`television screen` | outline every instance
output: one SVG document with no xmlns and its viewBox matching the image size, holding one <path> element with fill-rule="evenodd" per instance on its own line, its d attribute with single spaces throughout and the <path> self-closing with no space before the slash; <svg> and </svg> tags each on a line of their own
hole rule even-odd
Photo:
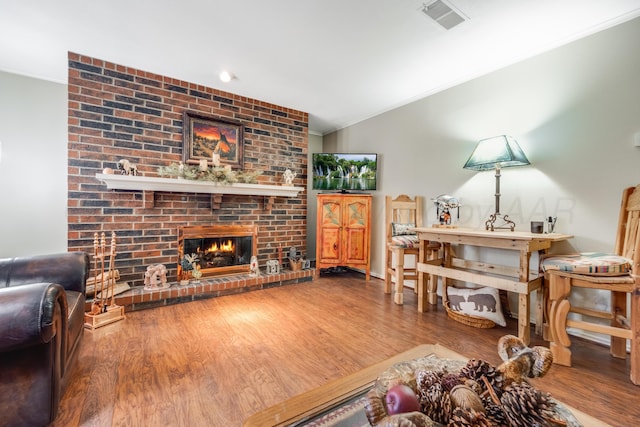
<svg viewBox="0 0 640 427">
<path fill-rule="evenodd" d="M 377 154 L 372 153 L 366 154 L 328 153 L 314 153 L 312 156 L 312 167 L 313 189 L 318 190 L 337 191 L 341 192 L 358 191 L 369 191 L 377 189 Z"/>
</svg>

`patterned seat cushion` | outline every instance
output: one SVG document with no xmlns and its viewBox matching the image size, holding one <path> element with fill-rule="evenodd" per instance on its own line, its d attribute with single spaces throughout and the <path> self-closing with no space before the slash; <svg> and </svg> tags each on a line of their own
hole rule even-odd
<svg viewBox="0 0 640 427">
<path fill-rule="evenodd" d="M 416 234 L 414 230 L 412 229 L 416 227 L 415 223 L 399 223 L 393 222 L 392 225 L 392 236 L 414 235 Z"/>
<path fill-rule="evenodd" d="M 413 234 L 414 235 L 400 235 L 392 237 L 392 245 L 396 247 L 405 248 L 418 248 L 420 242 L 417 235 Z"/>
<path fill-rule="evenodd" d="M 585 275 L 602 276 L 618 276 L 630 274 L 632 262 L 629 259 L 616 255 L 600 253 L 579 253 L 581 254 L 551 256 L 544 259 L 541 264 L 543 271 L 550 271 L 555 270 Z"/>
</svg>

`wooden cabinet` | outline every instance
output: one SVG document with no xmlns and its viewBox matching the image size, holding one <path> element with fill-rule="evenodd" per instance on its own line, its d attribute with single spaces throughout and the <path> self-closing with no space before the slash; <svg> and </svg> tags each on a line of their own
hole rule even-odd
<svg viewBox="0 0 640 427">
<path fill-rule="evenodd" d="M 371 201 L 373 196 L 366 194 L 319 194 L 317 201 L 317 244 L 316 265 L 317 269 L 343 266 L 365 270 L 366 280 L 370 280 Z"/>
</svg>

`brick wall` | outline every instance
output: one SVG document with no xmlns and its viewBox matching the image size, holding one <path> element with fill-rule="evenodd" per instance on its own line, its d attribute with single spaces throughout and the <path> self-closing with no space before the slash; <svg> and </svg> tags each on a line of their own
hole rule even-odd
<svg viewBox="0 0 640 427">
<path fill-rule="evenodd" d="M 265 211 L 263 196 L 223 196 L 220 209 L 212 210 L 210 194 L 156 192 L 154 208 L 145 208 L 142 191 L 112 191 L 94 177 L 106 167 L 117 169 L 117 162 L 124 158 L 134 162 L 143 176 L 158 176 L 157 167 L 182 160 L 183 132 L 183 114 L 185 110 L 201 114 L 240 121 L 244 128 L 244 170 L 264 172 L 259 178 L 260 184 L 280 184 L 283 171 L 288 168 L 297 173 L 295 185 L 306 187 L 307 174 L 308 114 L 298 111 L 218 90 L 69 52 L 68 113 L 69 150 L 68 185 L 68 250 L 81 250 L 93 253 L 94 232 L 117 233 L 117 255 L 116 266 L 124 280 L 142 286 L 143 274 L 149 264 L 162 263 L 169 267 L 171 280 L 176 280 L 177 246 L 177 230 L 181 225 L 237 224 L 253 223 L 258 225 L 258 252 L 260 263 L 276 258 L 278 245 L 287 248 L 293 245 L 306 254 L 306 192 L 295 198 L 277 197 L 271 211 Z"/>
</svg>

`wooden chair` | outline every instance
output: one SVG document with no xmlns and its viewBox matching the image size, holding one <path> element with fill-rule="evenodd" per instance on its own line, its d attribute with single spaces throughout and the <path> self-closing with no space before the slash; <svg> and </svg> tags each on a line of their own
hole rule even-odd
<svg viewBox="0 0 640 427">
<path fill-rule="evenodd" d="M 420 195 L 413 198 L 403 194 L 394 199 L 388 194 L 385 198 L 386 241 L 385 264 L 386 268 L 385 279 L 385 293 L 390 295 L 394 281 L 396 285 L 394 296 L 394 303 L 403 305 L 403 293 L 404 283 L 407 279 L 415 281 L 414 291 L 417 291 L 418 279 L 417 266 L 420 250 L 420 242 L 412 228 L 422 226 L 422 207 L 423 199 Z M 437 243 L 427 245 L 428 254 L 438 250 L 441 246 Z M 410 267 L 405 267 L 406 256 L 414 256 L 414 264 Z"/>
<path fill-rule="evenodd" d="M 630 367 L 630 379 L 635 385 L 640 385 L 640 212 L 640 185 L 624 189 L 619 219 L 615 249 L 615 255 L 627 258 L 631 266 L 631 272 L 624 274 L 625 269 L 615 275 L 607 275 L 607 267 L 598 275 L 552 270 L 546 270 L 545 274 L 549 279 L 549 327 L 550 347 L 555 363 L 571 367 L 571 342 L 566 331 L 567 326 L 611 336 L 611 355 L 622 359 L 627 357 L 626 346 L 627 340 L 631 340 Z M 568 298 L 573 287 L 607 290 L 611 293 L 611 311 L 604 311 L 571 306 Z M 610 319 L 610 325 L 586 321 L 590 318 Z M 582 314 L 583 320 L 568 319 L 569 312 Z M 628 298 L 630 298 L 630 312 L 627 316 Z M 544 259 L 543 266 L 547 263 L 548 259 Z"/>
</svg>

